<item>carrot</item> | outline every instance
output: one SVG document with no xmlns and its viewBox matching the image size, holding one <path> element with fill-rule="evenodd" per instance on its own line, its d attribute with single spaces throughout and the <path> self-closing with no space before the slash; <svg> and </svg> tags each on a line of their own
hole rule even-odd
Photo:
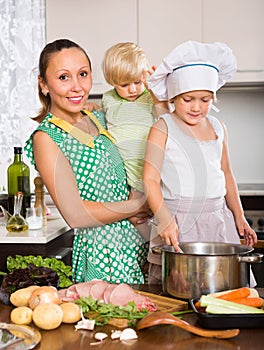
<svg viewBox="0 0 264 350">
<path fill-rule="evenodd" d="M 201 303 L 202 302 L 198 301 L 195 303 L 195 307 L 198 312 L 205 312 L 205 307 L 201 307 Z"/>
<path fill-rule="evenodd" d="M 217 298 L 229 301 L 233 301 L 234 299 L 238 299 L 247 298 L 250 294 L 250 289 L 247 287 L 242 287 L 237 289 L 236 289 L 218 296 L 217 297 Z"/>
<path fill-rule="evenodd" d="M 232 302 L 249 306 L 256 307 L 256 308 L 264 306 L 263 305 L 263 299 L 259 297 L 249 297 L 245 298 L 233 299 Z"/>
<path fill-rule="evenodd" d="M 195 308 L 198 310 L 201 306 L 201 302 L 199 301 L 198 300 L 195 304 Z"/>
</svg>

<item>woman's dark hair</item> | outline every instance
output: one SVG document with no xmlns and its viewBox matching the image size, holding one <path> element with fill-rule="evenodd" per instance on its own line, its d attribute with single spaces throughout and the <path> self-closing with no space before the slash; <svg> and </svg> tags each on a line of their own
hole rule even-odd
<svg viewBox="0 0 264 350">
<path fill-rule="evenodd" d="M 64 49 L 77 48 L 81 50 L 86 56 L 88 61 L 91 69 L 91 62 L 89 57 L 83 48 L 74 42 L 68 39 L 59 39 L 47 44 L 42 51 L 40 55 L 39 62 L 39 77 L 46 83 L 46 72 L 49 62 L 51 55 Z M 37 117 L 33 118 L 35 121 L 40 122 L 44 119 L 49 111 L 51 104 L 51 102 L 49 94 L 45 95 L 43 93 L 40 84 L 38 84 L 38 93 L 39 99 L 42 105 L 42 107 Z"/>
</svg>

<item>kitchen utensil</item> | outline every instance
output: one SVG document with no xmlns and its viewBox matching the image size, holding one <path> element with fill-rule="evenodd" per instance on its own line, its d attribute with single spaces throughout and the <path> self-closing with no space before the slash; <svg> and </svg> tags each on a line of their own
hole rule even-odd
<svg viewBox="0 0 264 350">
<path fill-rule="evenodd" d="M 33 207 L 29 208 L 26 208 L 26 222 L 27 220 L 29 230 L 34 230 L 42 228 L 43 224 L 42 208 L 40 207 Z"/>
<path fill-rule="evenodd" d="M 199 297 L 203 294 L 207 294 L 219 291 L 238 288 L 245 286 L 249 286 L 250 274 L 250 263 L 258 263 L 262 261 L 263 254 L 252 254 L 254 249 L 245 245 L 224 243 L 206 242 L 184 242 L 180 244 L 184 252 L 183 254 L 177 254 L 172 246 L 156 247 L 152 248 L 153 253 L 162 254 L 162 282 L 163 292 L 177 298 L 184 299 L 190 299 Z"/>
<path fill-rule="evenodd" d="M 25 326 L 6 323 L 0 322 L 0 331 L 2 330 L 3 331 L 7 330 L 8 331 L 16 337 L 17 337 L 17 342 L 13 344 L 10 344 L 10 346 L 6 346 L 2 349 L 29 350 L 35 348 L 39 343 L 41 340 L 41 336 L 40 332 L 36 329 L 29 326 Z"/>
<path fill-rule="evenodd" d="M 191 307 L 196 314 L 198 318 L 199 325 L 205 328 L 210 329 L 216 329 L 237 328 L 241 329 L 242 328 L 247 329 L 252 328 L 250 329 L 257 328 L 264 328 L 264 314 L 227 314 L 229 315 L 223 314 L 211 314 L 204 312 L 200 312 L 196 309 L 195 304 L 200 298 L 190 300 Z"/>
<path fill-rule="evenodd" d="M 139 330 L 162 324 L 171 324 L 190 332 L 197 335 L 205 337 L 214 338 L 219 338 L 226 339 L 234 337 L 240 333 L 239 329 L 217 330 L 208 330 L 197 327 L 192 325 L 185 321 L 174 316 L 169 313 L 163 312 L 154 312 L 149 314 L 140 320 L 137 324 L 137 330 Z"/>
</svg>

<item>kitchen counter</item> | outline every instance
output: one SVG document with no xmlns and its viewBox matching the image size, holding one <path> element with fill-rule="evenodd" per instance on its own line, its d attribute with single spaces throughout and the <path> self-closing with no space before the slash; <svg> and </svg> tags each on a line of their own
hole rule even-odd
<svg viewBox="0 0 264 350">
<path fill-rule="evenodd" d="M 74 349 L 83 350 L 91 349 L 110 350 L 124 350 L 128 349 L 133 350 L 169 350 L 173 349 L 190 350 L 202 349 L 205 350 L 246 350 L 250 349 L 259 350 L 263 350 L 263 329 L 241 329 L 240 334 L 233 338 L 225 340 L 221 339 L 206 338 L 194 335 L 173 325 L 160 325 L 145 330 L 137 331 L 138 339 L 125 343 L 118 340 L 111 340 L 110 336 L 112 331 L 117 329 L 112 326 L 106 326 L 96 327 L 94 331 L 89 331 L 83 330 L 75 331 L 74 325 L 70 324 L 63 324 L 55 330 L 47 331 L 40 330 L 42 338 L 40 344 L 36 346 L 35 350 L 45 350 L 49 349 L 56 350 L 70 350 Z M 12 309 L 10 306 L 1 305 L 0 322 L 10 322 L 9 314 Z M 95 342 L 94 335 L 97 332 L 106 332 L 109 336 L 106 340 L 94 346 L 90 344 Z M 159 294 L 160 286 L 150 286 L 144 285 L 136 288 Z M 182 316 L 184 320 L 192 324 L 197 324 L 197 316 L 194 314 L 187 314 Z"/>
<path fill-rule="evenodd" d="M 238 188 L 240 196 L 264 196 L 264 184 L 262 183 L 238 183 Z"/>
<path fill-rule="evenodd" d="M 28 230 L 24 232 L 12 233 L 7 231 L 3 222 L 0 227 L 0 248 L 1 252 L 0 259 L 0 271 L 6 271 L 6 259 L 9 255 L 13 256 L 18 255 L 40 255 L 44 257 L 54 257 L 63 260 L 66 264 L 71 265 L 71 255 L 73 239 L 73 231 L 60 216 L 53 215 L 47 221 L 47 225 L 44 225 L 42 229 L 36 230 Z"/>
<path fill-rule="evenodd" d="M 14 232 L 8 232 L 5 227 L 4 222 L 0 227 L 0 244 L 3 243 L 7 244 L 8 243 L 16 243 L 19 241 L 20 244 L 26 243 L 27 244 L 46 244 L 52 240 L 58 237 L 70 229 L 66 222 L 61 218 L 56 216 L 54 220 L 51 216 L 51 218 L 47 220 L 47 225 L 42 226 L 42 229 L 34 230 L 28 230 L 24 232 L 12 233 Z"/>
</svg>

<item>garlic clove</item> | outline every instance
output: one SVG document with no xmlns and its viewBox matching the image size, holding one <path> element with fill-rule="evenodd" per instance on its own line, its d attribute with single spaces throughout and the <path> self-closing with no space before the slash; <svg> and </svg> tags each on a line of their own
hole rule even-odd
<svg viewBox="0 0 264 350">
<path fill-rule="evenodd" d="M 75 326 L 75 330 L 83 329 L 90 330 L 94 330 L 95 324 L 95 320 L 86 319 L 82 319 L 82 320 L 78 322 Z"/>
<path fill-rule="evenodd" d="M 125 329 L 121 332 L 120 339 L 122 341 L 126 340 L 137 339 L 138 337 L 134 329 L 130 328 L 127 328 Z"/>
<path fill-rule="evenodd" d="M 118 330 L 117 331 L 113 331 L 111 335 L 111 338 L 112 340 L 119 339 L 122 333 L 122 331 Z"/>
<path fill-rule="evenodd" d="M 105 333 L 101 332 L 97 332 L 94 336 L 95 339 L 99 341 L 102 341 L 108 337 L 109 336 Z"/>
</svg>

